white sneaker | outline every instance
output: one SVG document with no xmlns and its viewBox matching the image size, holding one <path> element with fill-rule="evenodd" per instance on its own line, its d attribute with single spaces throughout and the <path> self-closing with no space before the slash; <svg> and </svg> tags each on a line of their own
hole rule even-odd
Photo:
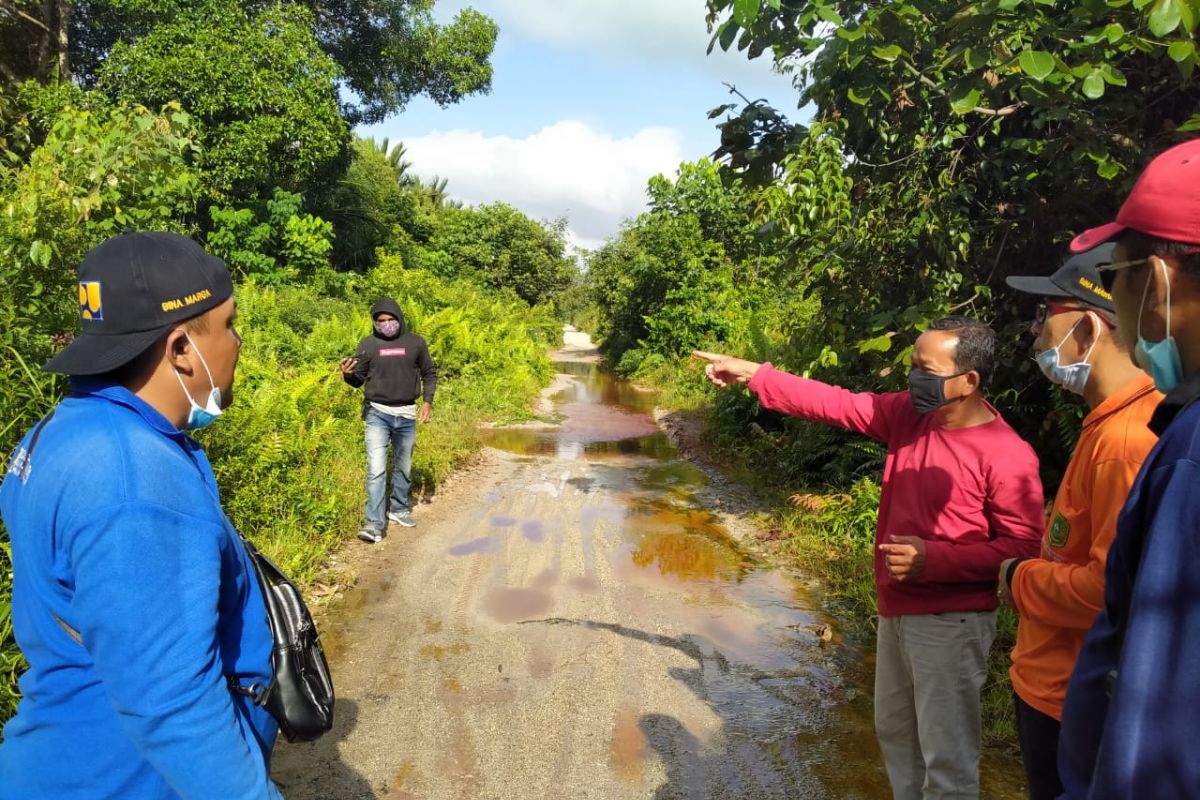
<svg viewBox="0 0 1200 800">
<path fill-rule="evenodd" d="M 409 511 L 403 511 L 399 512 L 388 512 L 387 516 L 389 520 L 403 527 L 415 527 L 416 523 Z"/>
</svg>

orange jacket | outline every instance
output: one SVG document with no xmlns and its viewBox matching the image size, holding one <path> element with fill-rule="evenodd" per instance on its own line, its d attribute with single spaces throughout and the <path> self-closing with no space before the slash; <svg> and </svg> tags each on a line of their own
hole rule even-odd
<svg viewBox="0 0 1200 800">
<path fill-rule="evenodd" d="M 1020 618 L 1010 675 L 1015 692 L 1031 707 L 1060 720 L 1068 681 L 1086 633 L 1103 604 L 1105 559 L 1116 530 L 1116 521 L 1141 465 L 1157 439 L 1146 425 L 1162 397 L 1148 376 L 1130 382 L 1088 414 L 1054 502 L 1043 539 L 1040 558 L 1018 564 L 1012 580 L 1012 596 Z"/>
</svg>

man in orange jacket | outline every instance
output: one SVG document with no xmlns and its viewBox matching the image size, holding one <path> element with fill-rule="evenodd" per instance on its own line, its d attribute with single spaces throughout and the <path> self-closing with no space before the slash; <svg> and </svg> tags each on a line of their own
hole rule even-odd
<svg viewBox="0 0 1200 800">
<path fill-rule="evenodd" d="M 1074 256 L 1050 277 L 1010 276 L 1009 286 L 1041 298 L 1032 328 L 1038 364 L 1048 379 L 1084 399 L 1090 409 L 1054 502 L 1038 559 L 1009 559 L 1000 566 L 1000 595 L 1017 609 L 1020 619 L 1010 675 L 1015 694 L 1018 733 L 1031 800 L 1057 798 L 1063 791 L 1057 768 L 1057 744 L 1067 683 L 1086 633 L 1103 604 L 1105 557 L 1115 534 L 1117 518 L 1142 463 L 1157 439 L 1146 425 L 1161 398 L 1149 376 L 1135 365 L 1126 346 L 1115 337 L 1112 297 L 1103 288 L 1096 266 L 1112 261 L 1112 244 Z"/>
</svg>

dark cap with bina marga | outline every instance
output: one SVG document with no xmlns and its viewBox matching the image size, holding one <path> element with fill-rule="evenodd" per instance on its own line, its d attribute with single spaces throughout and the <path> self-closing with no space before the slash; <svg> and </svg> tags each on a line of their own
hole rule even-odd
<svg viewBox="0 0 1200 800">
<path fill-rule="evenodd" d="M 231 278 L 223 260 L 207 254 L 198 243 L 174 233 L 126 231 L 100 244 L 85 256 L 78 269 L 78 295 L 82 332 L 73 342 L 43 366 L 45 371 L 77 375 L 99 375 L 122 367 L 144 352 L 172 327 L 199 316 L 226 301 L 234 293 Z"/>
<path fill-rule="evenodd" d="M 1103 288 L 1097 267 L 1112 262 L 1115 245 L 1110 243 L 1070 257 L 1058 270 L 1048 276 L 1009 276 L 1005 282 L 1012 288 L 1027 294 L 1056 299 L 1072 299 L 1096 308 L 1111 312 L 1115 311 L 1111 294 Z"/>
</svg>

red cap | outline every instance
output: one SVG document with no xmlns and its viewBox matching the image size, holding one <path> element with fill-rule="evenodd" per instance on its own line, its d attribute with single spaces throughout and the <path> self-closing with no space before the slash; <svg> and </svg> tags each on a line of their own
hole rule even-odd
<svg viewBox="0 0 1200 800">
<path fill-rule="evenodd" d="M 1173 147 L 1159 155 L 1147 166 L 1119 211 L 1115 221 L 1083 232 L 1071 242 L 1070 249 L 1076 253 L 1087 251 L 1114 238 L 1126 229 L 1133 229 L 1153 237 L 1192 244 L 1200 243 L 1200 138 Z"/>
</svg>

